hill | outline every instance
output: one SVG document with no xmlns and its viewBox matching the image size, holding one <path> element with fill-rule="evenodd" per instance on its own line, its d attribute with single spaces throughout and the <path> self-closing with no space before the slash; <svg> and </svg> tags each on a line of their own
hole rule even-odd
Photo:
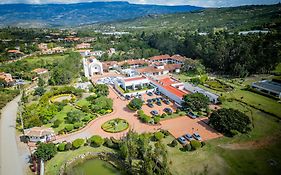
<svg viewBox="0 0 281 175">
<path fill-rule="evenodd" d="M 229 31 L 234 31 L 255 29 L 274 28 L 280 28 L 281 20 L 281 4 L 276 4 L 274 5 L 259 5 L 245 6 L 225 8 L 211 8 L 184 13 L 176 14 L 156 15 L 152 15 L 132 20 L 125 21 L 116 23 L 107 24 L 115 27 L 121 29 L 130 29 L 135 30 L 139 29 L 144 30 L 151 30 L 156 31 L 176 28 L 182 30 L 188 30 L 202 32 L 207 32 L 211 31 L 215 28 L 219 30 L 226 29 Z"/>
<path fill-rule="evenodd" d="M 0 5 L 0 17 L 1 21 L 0 28 L 8 25 L 12 26 L 31 27 L 55 27 L 76 26 L 88 24 L 121 20 L 135 18 L 153 14 L 165 14 L 182 12 L 186 12 L 195 10 L 202 9 L 201 7 L 187 6 L 172 6 L 150 5 L 131 4 L 127 2 L 95 2 L 87 3 L 65 4 L 43 4 L 39 5 L 31 4 L 6 4 Z"/>
</svg>

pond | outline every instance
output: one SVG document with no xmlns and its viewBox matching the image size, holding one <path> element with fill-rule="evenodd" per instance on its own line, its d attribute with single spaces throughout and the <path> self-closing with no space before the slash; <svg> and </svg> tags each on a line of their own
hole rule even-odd
<svg viewBox="0 0 281 175">
<path fill-rule="evenodd" d="M 92 159 L 90 160 L 86 160 L 86 161 L 82 163 L 77 165 L 71 169 L 67 171 L 67 175 L 121 175 L 121 173 L 114 167 L 109 163 L 99 159 Z"/>
</svg>

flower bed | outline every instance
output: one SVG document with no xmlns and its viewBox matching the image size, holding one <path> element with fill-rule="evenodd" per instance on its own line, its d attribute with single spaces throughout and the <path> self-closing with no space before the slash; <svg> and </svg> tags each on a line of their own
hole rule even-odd
<svg viewBox="0 0 281 175">
<path fill-rule="evenodd" d="M 129 127 L 129 125 L 127 121 L 123 119 L 117 118 L 115 119 L 113 119 L 108 121 L 104 123 L 101 127 L 105 132 L 116 133 L 124 131 L 128 129 Z"/>
<path fill-rule="evenodd" d="M 61 102 L 65 100 L 70 101 L 75 101 L 76 100 L 76 96 L 72 94 L 61 94 L 59 95 L 58 95 L 51 97 L 50 101 L 53 103 L 56 102 Z"/>
</svg>

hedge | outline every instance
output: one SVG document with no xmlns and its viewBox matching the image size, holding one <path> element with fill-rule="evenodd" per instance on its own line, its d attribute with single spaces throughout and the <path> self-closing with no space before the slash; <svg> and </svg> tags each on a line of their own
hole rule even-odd
<svg viewBox="0 0 281 175">
<path fill-rule="evenodd" d="M 92 136 L 89 140 L 93 146 L 97 146 L 98 147 L 102 145 L 103 145 L 104 141 L 104 140 L 101 136 L 97 135 L 93 135 L 95 136 Z"/>
<path fill-rule="evenodd" d="M 193 150 L 196 150 L 201 147 L 201 142 L 200 142 L 196 140 L 192 140 L 190 143 L 191 146 Z"/>
<path fill-rule="evenodd" d="M 73 141 L 72 144 L 72 145 L 74 149 L 78 149 L 80 147 L 84 144 L 84 139 L 77 139 Z"/>
<path fill-rule="evenodd" d="M 74 128 L 75 127 L 71 124 L 65 126 L 65 130 L 68 132 L 72 131 Z"/>
<path fill-rule="evenodd" d="M 155 132 L 154 134 L 154 138 L 158 141 L 164 138 L 164 134 L 161 132 Z"/>
<path fill-rule="evenodd" d="M 65 151 L 66 143 L 60 143 L 57 148 L 59 152 L 60 151 Z"/>
</svg>

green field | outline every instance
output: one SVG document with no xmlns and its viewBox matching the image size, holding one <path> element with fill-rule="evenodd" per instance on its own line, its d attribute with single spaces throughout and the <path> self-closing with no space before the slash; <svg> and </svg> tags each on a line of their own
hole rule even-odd
<svg viewBox="0 0 281 175">
<path fill-rule="evenodd" d="M 233 98 L 239 100 L 248 104 L 248 105 L 252 105 L 257 108 L 273 114 L 281 118 L 281 104 L 277 102 L 277 100 L 258 94 L 257 94 L 253 92 L 242 90 L 237 90 L 234 92 L 232 92 L 226 95 L 227 98 Z"/>
</svg>

